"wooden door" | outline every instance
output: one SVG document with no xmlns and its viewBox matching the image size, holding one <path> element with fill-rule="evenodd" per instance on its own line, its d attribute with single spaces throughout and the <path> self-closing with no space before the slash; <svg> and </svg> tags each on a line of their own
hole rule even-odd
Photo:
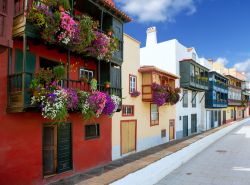
<svg viewBox="0 0 250 185">
<path fill-rule="evenodd" d="M 226 124 L 226 111 L 223 111 L 223 124 Z"/>
<path fill-rule="evenodd" d="M 175 120 L 169 120 L 169 140 L 174 140 L 175 138 Z"/>
<path fill-rule="evenodd" d="M 121 153 L 124 154 L 129 153 L 136 150 L 136 121 L 134 120 L 130 120 L 128 121 L 122 121 L 121 124 Z"/>
<path fill-rule="evenodd" d="M 56 126 L 44 126 L 43 131 L 43 172 L 44 176 L 49 175 L 56 173 L 57 165 L 57 130 Z"/>
<path fill-rule="evenodd" d="M 183 137 L 189 136 L 188 135 L 188 116 L 183 116 Z"/>
<path fill-rule="evenodd" d="M 221 111 L 218 111 L 218 125 L 221 126 Z"/>
<path fill-rule="evenodd" d="M 191 117 L 191 133 L 196 133 L 197 131 L 197 114 L 192 114 Z"/>
</svg>

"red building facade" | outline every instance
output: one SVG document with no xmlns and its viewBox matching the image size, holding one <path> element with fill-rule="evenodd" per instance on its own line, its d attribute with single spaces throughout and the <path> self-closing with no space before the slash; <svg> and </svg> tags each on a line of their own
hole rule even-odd
<svg viewBox="0 0 250 185">
<path fill-rule="evenodd" d="M 78 112 L 71 112 L 67 121 L 62 124 L 56 124 L 49 120 L 42 117 L 37 108 L 30 105 L 30 94 L 28 86 L 33 74 L 43 68 L 50 67 L 59 63 L 65 66 L 68 78 L 63 81 L 63 85 L 72 88 L 86 89 L 87 84 L 84 84 L 79 80 L 82 74 L 88 74 L 97 79 L 98 83 L 98 88 L 100 91 L 104 90 L 102 84 L 107 80 L 111 82 L 112 86 L 109 93 L 113 93 L 121 97 L 121 83 L 117 83 L 117 79 L 121 79 L 122 47 L 115 55 L 109 63 L 98 60 L 92 57 L 87 57 L 73 53 L 55 46 L 48 46 L 43 43 L 41 39 L 33 37 L 34 33 L 30 34 L 26 29 L 27 25 L 23 12 L 24 2 L 21 0 L 15 2 L 15 6 L 9 5 L 15 10 L 13 32 L 13 48 L 6 49 L 0 55 L 0 89 L 0 117 L 2 129 L 0 131 L 0 184 L 44 184 L 56 181 L 60 179 L 104 164 L 111 161 L 111 137 L 112 121 L 110 117 L 103 115 L 91 121 L 86 121 Z M 71 2 L 76 10 L 83 13 L 87 13 L 95 19 L 100 17 L 101 31 L 106 32 L 105 28 L 112 26 L 116 36 L 122 38 L 123 30 L 123 23 L 131 20 L 128 17 L 115 7 L 112 1 L 108 2 L 103 0 L 97 1 L 87 0 L 80 3 L 76 0 Z M 84 12 L 88 9 L 95 10 L 94 16 L 89 12 Z M 122 29 L 117 31 L 117 27 Z"/>
</svg>

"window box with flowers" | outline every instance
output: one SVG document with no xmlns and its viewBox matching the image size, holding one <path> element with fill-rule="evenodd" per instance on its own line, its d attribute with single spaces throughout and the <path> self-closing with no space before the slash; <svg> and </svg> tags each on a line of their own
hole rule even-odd
<svg viewBox="0 0 250 185">
<path fill-rule="evenodd" d="M 131 97 L 136 97 L 140 96 L 141 92 L 136 90 L 134 91 L 131 93 L 130 92 Z"/>
<path fill-rule="evenodd" d="M 63 48 L 69 49 L 74 52 L 88 56 L 96 57 L 97 59 L 109 61 L 113 56 L 113 55 L 118 49 L 118 41 L 113 35 L 109 36 L 94 29 L 95 22 L 92 19 L 92 18 L 86 15 L 80 15 L 75 19 L 66 11 L 64 11 L 61 5 L 67 6 L 63 8 L 66 10 L 68 9 L 67 0 L 60 0 L 59 2 L 56 0 L 46 0 L 41 3 L 34 1 L 32 6 L 27 13 L 27 21 L 40 30 L 39 35 L 47 44 L 51 44 L 58 45 Z M 58 10 L 60 6 L 60 11 Z"/>
<path fill-rule="evenodd" d="M 35 76 L 31 83 L 31 87 L 33 91 L 37 91 L 33 95 L 31 99 L 31 104 L 36 105 L 40 108 L 42 116 L 53 121 L 57 122 L 66 121 L 69 116 L 69 111 L 72 111 L 81 113 L 84 119 L 93 119 L 98 117 L 101 115 L 105 115 L 112 116 L 116 112 L 120 105 L 121 100 L 118 96 L 106 94 L 107 93 L 97 91 L 97 83 L 95 79 L 92 79 L 90 83 L 91 87 L 90 86 L 91 91 L 89 92 L 84 91 L 76 89 L 68 88 L 64 88 L 58 85 L 60 80 L 58 76 L 63 74 L 62 69 L 58 67 L 56 74 L 51 70 L 40 70 Z"/>
</svg>

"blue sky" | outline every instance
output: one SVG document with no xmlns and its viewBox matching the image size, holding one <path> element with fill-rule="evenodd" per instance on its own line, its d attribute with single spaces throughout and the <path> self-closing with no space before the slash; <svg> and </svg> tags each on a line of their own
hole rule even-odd
<svg viewBox="0 0 250 185">
<path fill-rule="evenodd" d="M 236 66 L 239 70 L 248 72 L 250 69 L 250 0 L 116 0 L 118 6 L 135 20 L 125 26 L 125 32 L 141 42 L 143 47 L 145 45 L 146 35 L 146 29 L 151 26 L 156 26 L 158 33 L 158 41 L 160 42 L 175 38 L 184 45 L 188 47 L 195 47 L 197 52 L 200 57 L 211 58 L 215 60 L 219 59 L 221 61 L 227 64 L 228 67 Z"/>
</svg>

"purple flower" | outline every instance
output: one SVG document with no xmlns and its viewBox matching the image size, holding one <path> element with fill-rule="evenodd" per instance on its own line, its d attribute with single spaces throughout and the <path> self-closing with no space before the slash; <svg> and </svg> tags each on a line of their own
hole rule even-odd
<svg viewBox="0 0 250 185">
<path fill-rule="evenodd" d="M 115 105 L 111 98 L 107 93 L 106 96 L 106 103 L 102 113 L 106 115 L 112 116 L 110 115 L 112 115 L 115 108 Z"/>
<path fill-rule="evenodd" d="M 48 100 L 52 102 L 53 103 L 54 103 L 56 98 L 56 94 L 52 93 L 51 93 L 49 94 L 48 95 Z"/>
<path fill-rule="evenodd" d="M 70 110 L 76 110 L 78 105 L 79 100 L 77 94 L 76 90 L 69 88 L 70 89 L 66 89 L 67 97 L 67 109 Z"/>
<path fill-rule="evenodd" d="M 96 113 L 97 117 L 101 114 L 105 106 L 107 100 L 106 99 L 106 94 L 98 91 L 97 91 L 93 93 L 92 93 L 88 99 L 87 101 L 91 109 Z"/>
</svg>

